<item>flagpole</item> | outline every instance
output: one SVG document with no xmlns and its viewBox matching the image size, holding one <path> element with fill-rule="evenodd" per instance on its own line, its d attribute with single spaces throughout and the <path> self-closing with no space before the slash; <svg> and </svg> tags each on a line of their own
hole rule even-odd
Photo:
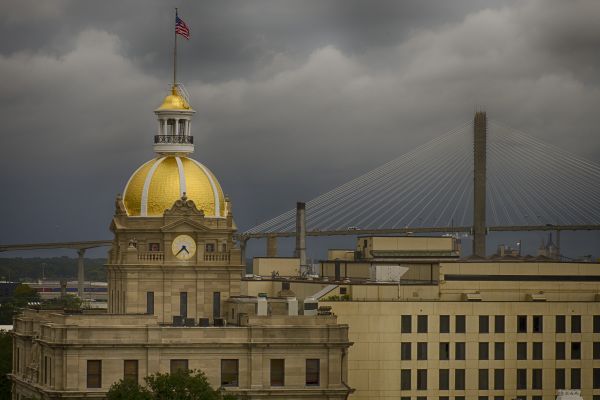
<svg viewBox="0 0 600 400">
<path fill-rule="evenodd" d="M 177 34 L 176 27 L 174 27 L 174 42 L 173 63 L 173 90 L 176 86 L 176 81 L 177 61 Z M 178 13 L 178 8 L 175 8 L 176 14 L 176 19 L 177 21 Z"/>
</svg>

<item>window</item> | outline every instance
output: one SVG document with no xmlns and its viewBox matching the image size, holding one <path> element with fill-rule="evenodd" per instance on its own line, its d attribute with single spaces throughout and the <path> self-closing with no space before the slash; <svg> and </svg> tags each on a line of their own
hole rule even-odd
<svg viewBox="0 0 600 400">
<path fill-rule="evenodd" d="M 465 342 L 456 342 L 455 345 L 455 359 L 458 360 L 465 360 L 466 356 L 466 349 Z"/>
<path fill-rule="evenodd" d="M 543 343 L 541 342 L 534 342 L 532 345 L 532 359 L 535 360 L 542 360 L 543 358 Z"/>
<path fill-rule="evenodd" d="M 412 332 L 411 315 L 402 315 L 401 318 L 401 333 L 410 333 Z"/>
<path fill-rule="evenodd" d="M 581 359 L 581 343 L 579 342 L 572 342 L 571 345 L 571 359 Z"/>
<path fill-rule="evenodd" d="M 440 333 L 449 333 L 450 329 L 450 316 L 448 315 L 440 315 Z"/>
<path fill-rule="evenodd" d="M 285 359 L 270 359 L 270 386 L 284 386 L 285 382 Z"/>
<path fill-rule="evenodd" d="M 532 321 L 532 327 L 533 333 L 542 333 L 543 331 L 543 316 L 539 315 L 534 315 Z"/>
<path fill-rule="evenodd" d="M 466 331 L 466 317 L 463 315 L 457 315 L 455 318 L 455 332 L 458 333 L 465 333 Z"/>
<path fill-rule="evenodd" d="M 221 386 L 226 387 L 235 387 L 239 386 L 238 371 L 239 373 L 239 361 L 236 359 L 221 359 Z"/>
<path fill-rule="evenodd" d="M 187 318 L 187 292 L 180 292 L 180 316 L 183 318 Z"/>
<path fill-rule="evenodd" d="M 450 356 L 450 344 L 447 342 L 441 342 L 439 345 L 439 359 L 442 360 L 449 360 Z"/>
<path fill-rule="evenodd" d="M 542 369 L 532 369 L 532 389 L 542 389 L 542 380 L 543 382 L 542 375 Z"/>
<path fill-rule="evenodd" d="M 463 369 L 456 369 L 455 372 L 455 390 L 465 390 L 465 370 Z"/>
<path fill-rule="evenodd" d="M 411 343 L 409 342 L 404 342 L 402 343 L 401 344 L 401 359 L 404 360 L 411 360 Z"/>
<path fill-rule="evenodd" d="M 215 252 L 215 244 L 213 243 L 207 243 L 205 246 L 205 252 L 207 253 L 211 253 Z"/>
<path fill-rule="evenodd" d="M 502 369 L 495 369 L 494 372 L 494 389 L 497 390 L 504 390 L 504 370 Z"/>
<path fill-rule="evenodd" d="M 566 385 L 565 380 L 565 369 L 556 369 L 555 372 L 555 389 L 565 389 Z"/>
<path fill-rule="evenodd" d="M 221 251 L 224 253 L 227 252 L 227 244 L 225 243 L 223 243 L 221 247 Z"/>
<path fill-rule="evenodd" d="M 440 395 L 439 400 L 450 400 L 449 396 L 441 396 Z"/>
<path fill-rule="evenodd" d="M 495 342 L 494 345 L 494 359 L 497 360 L 504 360 L 505 356 L 505 347 L 504 342 Z"/>
<path fill-rule="evenodd" d="M 417 360 L 427 360 L 427 342 L 418 342 L 417 345 Z"/>
<path fill-rule="evenodd" d="M 154 313 L 154 292 L 147 292 L 147 307 L 146 313 L 149 314 L 153 315 Z"/>
<path fill-rule="evenodd" d="M 479 369 L 478 373 L 479 389 L 480 390 L 488 390 L 489 386 L 489 373 L 487 369 Z"/>
<path fill-rule="evenodd" d="M 573 368 L 575 369 L 571 369 L 571 389 L 581 389 L 581 369 L 577 368 Z"/>
<path fill-rule="evenodd" d="M 479 316 L 479 333 L 489 333 L 489 316 L 485 315 L 486 316 Z"/>
<path fill-rule="evenodd" d="M 306 359 L 306 386 L 320 386 L 320 359 Z"/>
<path fill-rule="evenodd" d="M 478 400 L 489 400 L 488 396 L 478 396 Z"/>
<path fill-rule="evenodd" d="M 151 252 L 156 252 L 160 251 L 160 244 L 158 243 L 149 243 L 148 246 L 148 250 Z"/>
<path fill-rule="evenodd" d="M 44 380 L 43 378 L 44 384 L 47 384 L 48 382 L 48 368 L 49 370 L 48 363 L 48 357 L 46 356 L 44 356 L 44 365 L 43 372 Z"/>
<path fill-rule="evenodd" d="M 526 360 L 527 358 L 527 343 L 525 342 L 518 342 L 517 345 L 517 360 Z"/>
<path fill-rule="evenodd" d="M 439 389 L 442 390 L 449 390 L 449 369 L 440 369 L 439 372 Z"/>
<path fill-rule="evenodd" d="M 182 370 L 184 371 L 189 370 L 188 365 L 188 360 L 186 359 L 174 359 L 170 360 L 170 372 L 173 373 L 178 372 L 176 371 Z"/>
<path fill-rule="evenodd" d="M 87 360 L 87 388 L 101 388 L 102 382 L 102 360 Z"/>
<path fill-rule="evenodd" d="M 593 371 L 593 388 L 596 389 L 600 389 L 600 368 L 594 368 Z"/>
<path fill-rule="evenodd" d="M 581 333 L 581 316 L 577 315 L 573 315 L 572 317 L 571 315 L 571 333 Z"/>
<path fill-rule="evenodd" d="M 504 396 L 494 396 L 494 400 L 504 400 Z"/>
<path fill-rule="evenodd" d="M 417 390 L 427 390 L 427 369 L 417 369 Z"/>
<path fill-rule="evenodd" d="M 526 389 L 527 387 L 527 370 L 525 369 L 517 369 L 516 374 L 517 372 L 517 389 Z"/>
<path fill-rule="evenodd" d="M 556 318 L 556 327 L 555 329 L 556 333 L 565 333 L 566 331 L 566 319 L 564 315 L 557 315 Z"/>
<path fill-rule="evenodd" d="M 495 333 L 504 333 L 505 331 L 505 317 L 502 315 L 496 315 L 494 319 L 495 320 L 494 325 L 495 323 Z"/>
<path fill-rule="evenodd" d="M 138 381 L 138 360 L 124 360 L 124 375 L 123 379 L 126 380 L 130 380 L 137 383 Z"/>
<path fill-rule="evenodd" d="M 489 343 L 485 342 L 480 342 L 479 345 L 479 360 L 488 360 L 489 358 Z"/>
<path fill-rule="evenodd" d="M 565 342 L 556 342 L 555 347 L 555 356 L 556 360 L 565 360 L 566 356 L 566 353 Z"/>
<path fill-rule="evenodd" d="M 594 315 L 593 318 L 593 332 L 596 333 L 600 333 L 600 315 Z"/>
<path fill-rule="evenodd" d="M 347 287 L 341 287 L 340 290 L 340 295 L 346 295 L 347 293 Z M 286 283 L 287 283 L 288 287 L 287 286 L 288 291 L 290 289 L 289 286 L 289 282 L 284 282 L 281 284 Z"/>
<path fill-rule="evenodd" d="M 411 370 L 409 369 L 402 369 L 401 372 L 401 390 L 410 390 L 412 389 L 411 380 Z"/>
<path fill-rule="evenodd" d="M 428 316 L 426 315 L 418 315 L 417 318 L 417 333 L 427 333 L 428 331 Z"/>
<path fill-rule="evenodd" d="M 457 400 L 465 400 L 465 396 L 455 396 L 454 399 Z"/>
<path fill-rule="evenodd" d="M 517 332 L 520 333 L 526 333 L 527 331 L 527 316 L 522 315 L 518 315 L 520 316 L 517 316 Z"/>
<path fill-rule="evenodd" d="M 411 397 L 409 396 L 403 396 L 399 399 L 404 400 L 411 400 Z"/>
<path fill-rule="evenodd" d="M 593 342 L 593 359 L 596 360 L 600 359 L 600 342 Z"/>
</svg>

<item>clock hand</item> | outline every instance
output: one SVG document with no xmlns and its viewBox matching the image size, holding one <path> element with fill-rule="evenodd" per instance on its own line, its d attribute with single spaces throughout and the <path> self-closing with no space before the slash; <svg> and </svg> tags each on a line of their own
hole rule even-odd
<svg viewBox="0 0 600 400">
<path fill-rule="evenodd" d="M 185 250 L 185 252 L 189 254 L 189 252 L 185 246 L 181 249 L 184 250 Z"/>
<path fill-rule="evenodd" d="M 183 246 L 175 255 L 177 256 L 179 253 L 185 249 L 185 246 Z"/>
</svg>

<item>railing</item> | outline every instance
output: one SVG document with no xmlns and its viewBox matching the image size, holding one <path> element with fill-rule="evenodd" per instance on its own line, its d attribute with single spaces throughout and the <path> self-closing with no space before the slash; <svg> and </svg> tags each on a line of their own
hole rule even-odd
<svg viewBox="0 0 600 400">
<path fill-rule="evenodd" d="M 213 252 L 211 253 L 205 253 L 204 256 L 204 261 L 216 261 L 227 262 L 230 260 L 230 256 L 229 252 Z"/>
<path fill-rule="evenodd" d="M 138 255 L 138 261 L 149 262 L 160 262 L 164 261 L 164 252 L 160 251 L 155 251 L 153 252 L 139 252 Z"/>
<path fill-rule="evenodd" d="M 193 144 L 193 136 L 173 135 L 154 135 L 154 143 L 157 144 Z"/>
</svg>

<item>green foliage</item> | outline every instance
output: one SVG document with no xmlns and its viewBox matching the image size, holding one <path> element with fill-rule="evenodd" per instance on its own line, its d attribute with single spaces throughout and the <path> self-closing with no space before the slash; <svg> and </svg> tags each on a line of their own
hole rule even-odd
<svg viewBox="0 0 600 400">
<path fill-rule="evenodd" d="M 12 350 L 12 338 L 8 332 L 0 331 L 0 400 L 11 400 L 11 383 L 7 377 L 7 374 L 11 372 Z"/>
<path fill-rule="evenodd" d="M 14 315 L 18 310 L 20 308 L 26 307 L 29 302 L 40 302 L 40 295 L 32 288 L 25 284 L 19 284 L 15 289 L 13 296 L 9 299 L 0 304 L 0 324 L 5 325 L 12 325 Z"/>
<path fill-rule="evenodd" d="M 342 295 L 333 295 L 326 297 L 328 298 L 323 299 L 323 301 L 351 301 L 352 299 L 350 295 L 349 294 L 346 294 Z"/>
<path fill-rule="evenodd" d="M 65 279 L 69 280 L 76 279 L 77 275 L 77 258 L 64 257 L 34 258 L 24 258 L 16 257 L 14 258 L 0 258 L 0 280 L 21 281 L 31 281 L 41 279 L 42 275 L 42 264 L 43 266 L 45 280 L 56 280 Z M 101 258 L 84 258 L 86 280 L 99 281 L 106 281 L 106 271 L 104 265 L 107 259 Z"/>
<path fill-rule="evenodd" d="M 194 371 L 180 370 L 173 373 L 157 373 L 144 378 L 147 388 L 143 387 L 136 382 L 132 381 L 122 380 L 112 385 L 107 395 L 107 400 L 123 400 L 127 399 L 140 400 L 236 400 L 235 396 L 229 395 L 213 389 L 210 385 L 204 373 L 200 371 Z"/>
<path fill-rule="evenodd" d="M 64 297 L 60 297 L 46 300 L 43 301 L 42 306 L 43 309 L 74 310 L 78 310 L 82 308 L 82 302 L 80 298 L 74 295 L 70 294 L 66 294 Z"/>
</svg>

